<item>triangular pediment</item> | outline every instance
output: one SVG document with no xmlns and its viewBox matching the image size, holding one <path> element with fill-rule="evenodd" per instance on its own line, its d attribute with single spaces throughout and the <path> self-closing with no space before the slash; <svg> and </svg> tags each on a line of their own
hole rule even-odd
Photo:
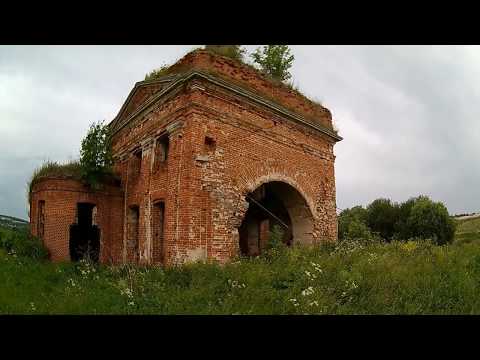
<svg viewBox="0 0 480 360">
<path fill-rule="evenodd" d="M 112 122 L 109 125 L 113 127 L 117 124 L 121 123 L 126 119 L 150 99 L 158 93 L 167 87 L 172 81 L 172 77 L 169 77 L 158 80 L 137 82 L 124 103 L 119 112 Z"/>
</svg>

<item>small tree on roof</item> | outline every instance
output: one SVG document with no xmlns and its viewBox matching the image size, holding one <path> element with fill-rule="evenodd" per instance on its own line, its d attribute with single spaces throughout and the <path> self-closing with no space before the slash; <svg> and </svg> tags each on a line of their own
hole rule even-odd
<svg viewBox="0 0 480 360">
<path fill-rule="evenodd" d="M 251 56 L 254 60 L 255 63 L 259 65 L 261 70 L 272 77 L 279 80 L 284 81 L 290 79 L 291 75 L 288 70 L 291 68 L 294 60 L 294 55 L 290 53 L 290 48 L 286 45 L 267 45 L 262 48 L 264 49 L 257 48 L 255 52 Z"/>
<path fill-rule="evenodd" d="M 80 155 L 80 162 L 82 169 L 82 178 L 93 187 L 97 187 L 102 177 L 112 172 L 113 159 L 111 151 L 111 147 L 109 135 L 109 128 L 103 122 L 92 123 L 86 136 L 82 141 Z"/>
</svg>

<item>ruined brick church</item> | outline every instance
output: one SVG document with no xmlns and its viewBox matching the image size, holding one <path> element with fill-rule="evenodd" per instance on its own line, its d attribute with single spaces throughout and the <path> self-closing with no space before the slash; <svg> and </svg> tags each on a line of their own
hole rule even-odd
<svg viewBox="0 0 480 360">
<path fill-rule="evenodd" d="M 76 179 L 65 177 L 46 177 L 34 182 L 30 205 L 31 233 L 42 239 L 53 261 L 78 260 L 80 244 L 87 246 L 101 263 L 129 263 L 170 265 L 201 260 L 214 260 L 224 263 L 238 255 L 255 256 L 264 250 L 274 224 L 282 228 L 283 240 L 289 246 L 337 240 L 337 227 L 333 145 L 342 138 L 333 130 L 331 112 L 286 86 L 268 79 L 250 66 L 206 50 L 194 50 L 170 67 L 166 76 L 136 83 L 117 115 L 109 125 L 114 159 L 114 170 L 120 179 L 94 191 Z"/>
</svg>

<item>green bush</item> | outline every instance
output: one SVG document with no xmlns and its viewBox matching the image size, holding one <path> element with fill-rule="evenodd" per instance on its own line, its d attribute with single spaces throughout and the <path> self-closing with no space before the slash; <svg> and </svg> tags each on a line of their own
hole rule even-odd
<svg viewBox="0 0 480 360">
<path fill-rule="evenodd" d="M 354 240 L 364 240 L 369 241 L 374 239 L 374 236 L 367 225 L 363 222 L 356 219 L 349 222 L 347 227 L 343 235 L 343 239 Z"/>
<path fill-rule="evenodd" d="M 0 248 L 5 249 L 8 253 L 20 256 L 23 256 L 35 259 L 47 259 L 49 254 L 47 249 L 42 244 L 41 240 L 31 235 L 25 231 L 13 231 L 1 229 L 0 234 Z"/>
<path fill-rule="evenodd" d="M 269 261 L 277 260 L 283 256 L 287 250 L 287 246 L 283 242 L 284 231 L 279 225 L 275 224 L 272 228 L 270 232 L 268 241 L 264 252 L 262 258 L 266 259 Z"/>
<path fill-rule="evenodd" d="M 365 209 L 361 206 L 356 206 L 349 209 L 346 209 L 341 212 L 338 217 L 338 236 L 340 240 L 342 240 L 366 236 L 371 236 L 370 231 L 366 224 L 366 219 L 367 213 Z"/>
<path fill-rule="evenodd" d="M 274 249 L 278 249 L 284 247 L 285 245 L 283 242 L 283 238 L 284 232 L 280 226 L 276 224 L 272 227 L 267 245 L 267 250 Z"/>
<path fill-rule="evenodd" d="M 450 217 L 447 208 L 440 202 L 434 202 L 426 197 L 422 197 L 417 199 L 412 207 L 408 218 L 406 222 L 406 227 L 410 233 L 410 237 L 419 237 L 424 239 L 431 238 L 433 242 L 439 245 L 443 245 L 452 242 L 454 238 L 456 225 L 455 221 Z"/>
<path fill-rule="evenodd" d="M 395 229 L 395 225 L 398 220 L 398 207 L 392 201 L 388 199 L 381 198 L 375 200 L 370 204 L 366 207 L 367 215 L 367 224 L 371 231 L 379 234 L 384 240 L 390 241 L 394 234 Z"/>
<path fill-rule="evenodd" d="M 291 52 L 290 48 L 286 45 L 267 45 L 262 48 L 257 48 L 255 52 L 251 54 L 251 56 L 256 64 L 260 67 L 261 71 L 275 79 L 282 81 L 290 79 L 291 77 L 289 70 L 293 64 L 294 56 Z"/>
<path fill-rule="evenodd" d="M 342 211 L 338 218 L 338 236 L 340 240 L 351 239 L 375 240 L 377 235 L 388 242 L 393 240 L 406 241 L 413 238 L 430 239 L 436 244 L 443 244 L 451 242 L 454 236 L 456 223 L 449 215 L 445 206 L 439 202 L 435 203 L 425 195 L 411 198 L 400 204 L 394 203 L 389 199 L 379 198 L 369 204 L 365 210 L 361 205 Z"/>
<path fill-rule="evenodd" d="M 95 122 L 91 124 L 88 132 L 81 144 L 80 159 L 67 162 L 64 164 L 52 161 L 47 161 L 35 170 L 27 184 L 27 194 L 28 202 L 31 203 L 31 195 L 33 184 L 40 179 L 44 177 L 66 177 L 84 181 L 94 188 L 98 188 L 99 184 L 108 177 L 112 177 L 112 169 L 113 161 L 108 126 L 103 124 L 103 122 Z"/>
<path fill-rule="evenodd" d="M 103 122 L 95 122 L 90 125 L 89 131 L 81 143 L 80 160 L 82 179 L 94 188 L 98 188 L 99 185 L 105 177 L 112 174 L 113 157 L 111 147 L 110 135 L 108 126 L 103 124 Z"/>
</svg>

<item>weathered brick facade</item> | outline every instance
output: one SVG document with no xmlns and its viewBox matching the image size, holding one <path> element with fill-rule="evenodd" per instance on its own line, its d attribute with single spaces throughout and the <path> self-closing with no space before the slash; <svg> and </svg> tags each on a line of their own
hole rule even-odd
<svg viewBox="0 0 480 360">
<path fill-rule="evenodd" d="M 102 192 L 92 192 L 78 182 L 70 179 L 44 179 L 33 186 L 31 206 L 31 230 L 34 235 L 39 234 L 39 206 L 43 207 L 43 238 L 54 260 L 68 260 L 69 226 L 76 221 L 75 208 L 80 201 L 95 204 L 100 237 L 100 259 L 104 262 L 130 262 L 163 264 L 168 265 L 206 259 L 226 262 L 240 253 L 240 243 L 253 254 L 257 251 L 250 243 L 262 249 L 271 222 L 280 221 L 288 231 L 292 244 L 335 241 L 337 234 L 333 145 L 341 139 L 332 129 L 332 118 L 328 110 L 281 85 L 273 83 L 248 66 L 205 51 L 194 51 L 172 66 L 170 74 L 157 80 L 137 83 L 117 116 L 111 123 L 115 169 L 122 179 L 119 186 L 108 185 Z M 270 209 L 259 202 L 271 199 Z M 258 207 L 250 212 L 246 217 L 248 207 Z"/>
</svg>

